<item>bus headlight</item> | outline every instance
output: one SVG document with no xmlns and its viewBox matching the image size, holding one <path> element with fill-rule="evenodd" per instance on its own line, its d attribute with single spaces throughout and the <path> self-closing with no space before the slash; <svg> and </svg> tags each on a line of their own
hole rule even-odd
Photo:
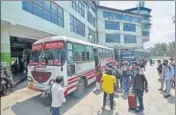
<svg viewBox="0 0 176 115">
<path fill-rule="evenodd" d="M 28 77 L 28 81 L 32 81 L 32 79 L 29 75 Z"/>
</svg>

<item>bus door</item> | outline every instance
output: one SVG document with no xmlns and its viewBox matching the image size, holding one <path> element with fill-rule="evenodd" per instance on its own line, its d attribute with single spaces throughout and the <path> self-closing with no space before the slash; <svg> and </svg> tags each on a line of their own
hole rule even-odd
<svg viewBox="0 0 176 115">
<path fill-rule="evenodd" d="M 98 49 L 94 49 L 94 54 L 95 64 L 95 68 L 97 68 L 99 64 L 99 58 L 98 53 Z"/>
</svg>

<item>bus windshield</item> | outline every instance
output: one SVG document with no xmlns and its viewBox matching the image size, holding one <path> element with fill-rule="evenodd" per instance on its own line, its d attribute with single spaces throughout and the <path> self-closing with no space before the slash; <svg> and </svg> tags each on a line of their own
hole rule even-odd
<svg viewBox="0 0 176 115">
<path fill-rule="evenodd" d="M 44 50 L 43 53 L 43 60 L 45 60 L 48 65 L 61 65 L 61 61 L 63 64 L 65 60 L 65 51 L 62 49 L 46 49 L 48 50 Z"/>
<path fill-rule="evenodd" d="M 41 62 L 41 60 L 43 64 L 52 65 L 61 65 L 61 61 L 63 63 L 65 60 L 65 49 L 64 51 L 65 47 L 64 49 L 65 45 L 65 42 L 63 41 L 54 41 L 50 42 L 46 42 L 43 44 L 39 44 L 33 45 L 31 55 L 31 62 Z"/>
<path fill-rule="evenodd" d="M 39 61 L 41 56 L 39 55 L 41 55 L 41 51 L 39 50 L 35 50 L 31 52 L 30 60 L 36 62 L 38 62 Z"/>
</svg>

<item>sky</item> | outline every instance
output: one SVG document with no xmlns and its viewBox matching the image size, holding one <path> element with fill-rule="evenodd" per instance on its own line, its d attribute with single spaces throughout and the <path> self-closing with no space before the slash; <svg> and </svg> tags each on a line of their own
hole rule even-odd
<svg viewBox="0 0 176 115">
<path fill-rule="evenodd" d="M 150 41 L 144 43 L 144 48 L 148 48 L 153 46 L 153 45 L 157 43 L 161 43 L 163 42 L 168 43 L 175 40 L 175 26 L 173 22 L 172 23 L 172 18 L 175 14 L 175 1 L 145 1 L 145 7 L 152 9 L 151 14 L 152 15 L 151 22 L 152 24 L 150 37 Z M 136 7 L 138 3 L 138 1 L 100 1 L 100 5 L 101 5 L 114 8 L 120 9 L 122 10 L 130 8 Z"/>
</svg>

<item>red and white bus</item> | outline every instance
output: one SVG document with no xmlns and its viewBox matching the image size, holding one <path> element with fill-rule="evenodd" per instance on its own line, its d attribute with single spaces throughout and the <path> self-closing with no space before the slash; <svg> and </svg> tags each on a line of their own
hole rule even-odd
<svg viewBox="0 0 176 115">
<path fill-rule="evenodd" d="M 112 48 L 110 48 L 103 46 L 76 39 L 64 36 L 54 36 L 56 37 L 52 37 L 41 39 L 35 42 L 32 47 L 30 62 L 28 68 L 28 87 L 32 89 L 41 91 L 46 90 L 50 87 L 51 82 L 55 80 L 57 76 L 63 76 L 64 80 L 64 83 L 65 95 L 67 95 L 73 92 L 74 96 L 79 97 L 84 93 L 84 88 L 94 82 L 95 82 L 96 78 L 96 67 L 100 64 L 103 71 L 106 67 L 106 63 L 115 61 L 114 54 L 114 52 Z"/>
</svg>

